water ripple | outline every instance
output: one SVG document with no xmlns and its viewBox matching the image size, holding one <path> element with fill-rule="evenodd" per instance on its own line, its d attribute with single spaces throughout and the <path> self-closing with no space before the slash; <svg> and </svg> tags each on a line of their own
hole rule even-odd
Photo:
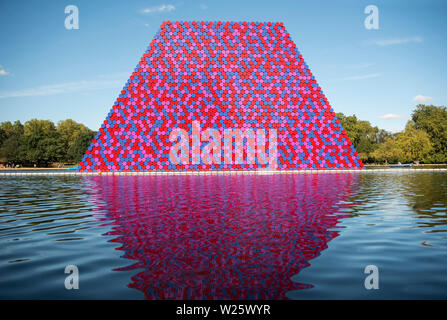
<svg viewBox="0 0 447 320">
<path fill-rule="evenodd" d="M 230 299 L 395 298 L 447 298 L 447 173 L 395 172 L 384 172 L 277 175 L 65 177 L 0 177 L 0 298 L 53 298 L 58 299 L 99 298 L 196 299 Z M 380 290 L 370 291 L 364 288 L 364 267 L 371 263 L 380 268 Z M 80 270 L 80 290 L 65 290 L 64 285 L 64 267 L 70 264 L 78 265 Z"/>
</svg>

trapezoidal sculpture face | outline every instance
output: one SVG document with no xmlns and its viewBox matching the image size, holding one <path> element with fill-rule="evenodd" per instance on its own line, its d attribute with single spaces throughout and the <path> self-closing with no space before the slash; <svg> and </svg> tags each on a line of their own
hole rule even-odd
<svg viewBox="0 0 447 320">
<path fill-rule="evenodd" d="M 253 170 L 260 169 L 279 170 L 302 169 L 361 169 L 363 165 L 347 135 L 312 74 L 282 23 L 176 22 L 164 22 L 123 89 L 77 168 L 81 171 L 165 171 L 188 170 Z"/>
</svg>

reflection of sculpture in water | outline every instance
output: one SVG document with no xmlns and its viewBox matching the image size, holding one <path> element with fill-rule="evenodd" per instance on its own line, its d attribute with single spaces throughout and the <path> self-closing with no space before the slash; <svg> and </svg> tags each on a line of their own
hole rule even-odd
<svg viewBox="0 0 447 320">
<path fill-rule="evenodd" d="M 338 233 L 334 228 L 342 216 L 335 214 L 340 207 L 339 202 L 348 199 L 353 181 L 357 177 L 355 173 L 329 173 L 331 174 L 277 175 L 221 175 L 147 176 L 85 177 L 88 183 L 95 186 L 94 202 L 107 212 L 105 220 L 112 220 L 113 230 L 107 235 L 115 235 L 114 242 L 121 243 L 125 258 L 136 260 L 133 265 L 116 270 L 143 270 L 132 277 L 131 287 L 143 291 L 147 299 L 285 299 L 288 291 L 312 286 L 292 282 L 290 278 L 309 265 L 308 261 L 316 257 Z"/>
</svg>

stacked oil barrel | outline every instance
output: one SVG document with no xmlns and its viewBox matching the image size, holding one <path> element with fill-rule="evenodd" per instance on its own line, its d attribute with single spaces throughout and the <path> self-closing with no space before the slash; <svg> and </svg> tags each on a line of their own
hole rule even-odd
<svg viewBox="0 0 447 320">
<path fill-rule="evenodd" d="M 168 22 L 163 23 L 127 82 L 77 168 L 81 171 L 167 171 L 190 170 L 253 170 L 268 168 L 269 163 L 256 157 L 251 161 L 235 161 L 238 148 L 232 140 L 233 161 L 225 161 L 224 149 L 212 149 L 219 154 L 213 163 L 206 162 L 199 156 L 196 162 L 173 163 L 169 155 L 177 137 L 172 138 L 173 130 L 182 129 L 191 137 L 193 121 L 199 121 L 202 132 L 212 128 L 223 141 L 225 129 L 238 130 L 244 134 L 263 132 L 267 156 L 274 157 L 277 164 L 274 170 L 311 169 L 351 169 L 362 168 L 363 164 L 318 84 L 282 23 L 262 22 Z M 270 147 L 269 132 L 275 132 L 275 154 Z M 243 159 L 247 158 L 247 136 L 242 140 Z M 192 139 L 182 142 L 187 152 L 192 153 Z M 199 141 L 201 151 L 210 143 L 210 139 Z"/>
</svg>

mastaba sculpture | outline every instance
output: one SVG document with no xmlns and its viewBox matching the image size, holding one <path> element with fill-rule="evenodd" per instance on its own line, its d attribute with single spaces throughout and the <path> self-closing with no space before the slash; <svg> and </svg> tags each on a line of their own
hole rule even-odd
<svg viewBox="0 0 447 320">
<path fill-rule="evenodd" d="M 356 169 L 363 168 L 363 164 L 322 91 L 282 23 L 262 22 L 168 22 L 163 23 L 124 87 L 79 165 L 78 171 L 167 171 L 190 170 L 249 170 Z"/>
</svg>

